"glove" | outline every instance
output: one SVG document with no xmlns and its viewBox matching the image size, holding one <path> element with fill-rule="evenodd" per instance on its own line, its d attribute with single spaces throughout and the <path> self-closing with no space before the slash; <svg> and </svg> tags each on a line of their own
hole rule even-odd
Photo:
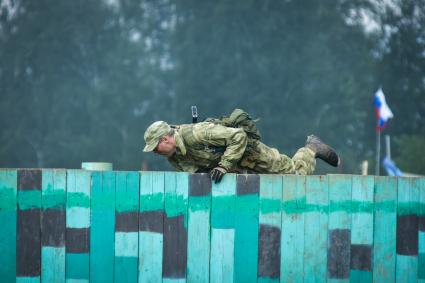
<svg viewBox="0 0 425 283">
<path fill-rule="evenodd" d="M 215 183 L 219 183 L 223 177 L 227 172 L 227 170 L 221 167 L 215 167 L 215 168 L 211 170 L 209 174 L 211 178 Z"/>
</svg>

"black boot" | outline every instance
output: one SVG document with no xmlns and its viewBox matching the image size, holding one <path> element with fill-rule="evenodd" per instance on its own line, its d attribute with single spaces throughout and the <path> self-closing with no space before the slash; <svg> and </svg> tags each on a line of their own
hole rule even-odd
<svg viewBox="0 0 425 283">
<path fill-rule="evenodd" d="M 338 155 L 335 151 L 334 149 L 324 143 L 317 137 L 313 135 L 311 135 L 307 137 L 306 143 L 306 147 L 310 149 L 314 152 L 315 152 L 315 157 L 321 159 L 327 163 L 335 167 L 339 166 L 340 162 L 340 159 Z"/>
</svg>

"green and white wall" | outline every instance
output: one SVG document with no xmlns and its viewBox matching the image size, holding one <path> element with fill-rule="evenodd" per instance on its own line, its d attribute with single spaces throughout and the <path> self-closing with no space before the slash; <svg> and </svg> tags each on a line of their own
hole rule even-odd
<svg viewBox="0 0 425 283">
<path fill-rule="evenodd" d="M 220 184 L 212 184 L 207 175 L 169 172 L 141 172 L 68 170 L 62 169 L 0 169 L 0 282 L 262 282 L 425 282 L 425 179 L 342 175 L 313 176 L 273 175 L 226 175 Z"/>
</svg>

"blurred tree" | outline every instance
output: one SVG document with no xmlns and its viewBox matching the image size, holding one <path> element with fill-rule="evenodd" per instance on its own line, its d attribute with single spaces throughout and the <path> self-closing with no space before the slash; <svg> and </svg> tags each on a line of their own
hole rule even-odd
<svg viewBox="0 0 425 283">
<path fill-rule="evenodd" d="M 241 2 L 217 1 L 207 4 L 198 1 L 186 0 L 177 3 L 178 22 L 173 36 L 172 53 L 176 63 L 174 78 L 177 101 L 176 111 L 182 113 L 191 103 L 200 105 L 200 112 L 206 116 L 217 116 L 229 113 L 235 107 L 243 107 L 251 114 L 262 118 L 260 125 L 264 141 L 277 147 L 288 154 L 293 154 L 297 148 L 303 145 L 306 135 L 316 133 L 343 153 L 352 156 L 370 155 L 369 145 L 373 140 L 373 123 L 369 128 L 364 119 L 373 115 L 370 97 L 374 84 L 370 74 L 374 67 L 371 57 L 369 43 L 360 29 L 345 24 L 342 8 L 333 1 L 245 1 Z M 361 159 L 357 158 L 346 164 L 343 171 L 352 172 Z"/>
<path fill-rule="evenodd" d="M 31 167 L 79 167 L 82 161 L 111 161 L 122 168 L 140 168 L 140 155 L 134 155 L 141 149 L 141 133 L 148 121 L 140 125 L 141 117 L 157 116 L 166 109 L 166 105 L 161 106 L 161 94 L 166 87 L 163 79 L 161 66 L 164 54 L 163 41 L 169 30 L 160 27 L 170 10 L 167 6 L 160 10 L 150 4 L 123 2 L 118 6 L 108 6 L 102 1 L 82 2 L 21 1 L 16 3 L 15 14 L 10 16 L 11 9 L 3 8 L 1 22 L 0 60 L 1 64 L 0 81 L 2 97 L 1 114 L 1 143 L 0 158 L 2 166 Z"/>
<path fill-rule="evenodd" d="M 424 135 L 424 86 L 424 3 L 415 1 L 388 2 L 364 0 L 358 1 L 339 0 L 265 1 L 252 0 L 236 1 L 131 1 L 127 0 L 54 2 L 45 0 L 35 2 L 22 0 L 0 2 L 0 166 L 27 167 L 79 167 L 81 161 L 112 161 L 117 169 L 139 169 L 143 162 L 156 171 L 170 168 L 162 158 L 141 153 L 144 129 L 154 120 L 166 120 L 172 123 L 190 123 L 190 105 L 198 105 L 201 117 L 222 116 L 239 106 L 260 119 L 259 126 L 265 142 L 290 155 L 303 144 L 307 134 L 315 133 L 331 144 L 341 153 L 344 163 L 341 169 L 333 171 L 319 163 L 318 173 L 329 172 L 357 173 L 361 159 L 373 159 L 375 144 L 375 120 L 372 103 L 372 95 L 381 84 L 395 115 L 386 132 L 392 135 Z"/>
<path fill-rule="evenodd" d="M 425 147 L 425 137 L 421 135 L 404 135 L 394 140 L 398 150 L 398 154 L 395 160 L 399 168 L 403 171 L 411 173 L 424 174 L 425 172 L 425 155 L 418 153 L 421 153 Z"/>
</svg>

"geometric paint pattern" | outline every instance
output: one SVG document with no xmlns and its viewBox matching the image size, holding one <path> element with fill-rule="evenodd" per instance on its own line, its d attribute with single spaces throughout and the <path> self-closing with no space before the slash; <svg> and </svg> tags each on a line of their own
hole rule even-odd
<svg viewBox="0 0 425 283">
<path fill-rule="evenodd" d="M 0 282 L 235 282 L 425 282 L 425 178 L 404 178 L 373 176 L 339 175 L 311 176 L 283 175 L 246 175 L 226 174 L 219 184 L 212 183 L 207 174 L 135 171 L 97 171 L 54 169 L 0 169 Z"/>
</svg>

